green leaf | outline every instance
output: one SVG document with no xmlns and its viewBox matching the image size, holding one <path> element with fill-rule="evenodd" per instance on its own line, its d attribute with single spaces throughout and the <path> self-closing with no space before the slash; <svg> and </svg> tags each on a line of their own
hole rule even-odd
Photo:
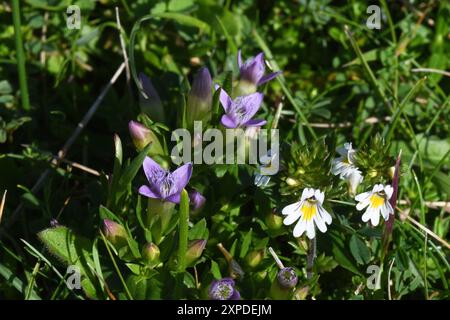
<svg viewBox="0 0 450 320">
<path fill-rule="evenodd" d="M 244 258 L 248 251 L 251 243 L 252 237 L 252 229 L 250 229 L 246 234 L 244 237 L 241 248 L 239 256 L 240 258 Z"/>
<path fill-rule="evenodd" d="M 216 280 L 218 280 L 222 278 L 219 265 L 213 260 L 211 260 L 211 269 L 210 269 L 213 276 Z"/>
<path fill-rule="evenodd" d="M 192 227 L 189 231 L 189 240 L 192 240 L 203 239 L 207 240 L 209 236 L 209 232 L 205 218 L 203 218 Z"/>
<path fill-rule="evenodd" d="M 367 264 L 370 260 L 370 254 L 369 250 L 366 245 L 359 237 L 354 234 L 352 236 L 350 240 L 350 250 L 353 256 L 359 265 L 360 264 Z"/>
<path fill-rule="evenodd" d="M 125 193 L 134 178 L 141 167 L 143 162 L 149 151 L 151 147 L 151 143 L 139 152 L 139 153 L 123 171 L 123 173 L 119 181 L 118 186 L 117 197 Z"/>
<path fill-rule="evenodd" d="M 342 267 L 358 275 L 363 276 L 361 273 L 348 257 L 346 255 L 344 252 L 344 246 L 343 242 L 340 238 L 340 235 L 335 235 L 337 234 L 330 233 L 331 237 L 333 238 L 332 251 L 333 254 L 335 259 L 339 264 Z"/>
<path fill-rule="evenodd" d="M 67 265 L 74 265 L 79 268 L 82 276 L 82 286 L 88 296 L 92 298 L 96 298 L 95 287 L 92 281 L 94 278 L 89 266 L 95 266 L 91 256 L 92 245 L 88 239 L 74 234 L 71 230 L 63 226 L 59 226 L 60 227 L 46 229 L 38 233 L 38 237 L 44 244 L 49 251 Z"/>
</svg>

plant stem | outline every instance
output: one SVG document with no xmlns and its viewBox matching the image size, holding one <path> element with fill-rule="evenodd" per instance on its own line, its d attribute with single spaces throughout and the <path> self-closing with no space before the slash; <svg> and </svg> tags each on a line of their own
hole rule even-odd
<svg viewBox="0 0 450 320">
<path fill-rule="evenodd" d="M 184 272 L 186 268 L 186 257 L 188 237 L 188 232 L 189 210 L 189 200 L 187 191 L 183 189 L 181 193 L 180 207 L 179 228 L 179 237 L 178 260 L 178 272 Z"/>
<path fill-rule="evenodd" d="M 102 231 L 100 231 L 100 233 L 104 242 L 109 255 L 116 271 L 125 290 L 127 297 L 131 300 L 133 300 L 133 298 L 121 273 L 116 262 L 109 246 L 109 244 Z"/>
<path fill-rule="evenodd" d="M 21 29 L 20 12 L 19 0 L 12 0 L 12 5 L 13 21 L 15 33 L 15 40 L 17 60 L 17 68 L 19 77 L 20 95 L 21 93 L 22 107 L 23 109 L 28 111 L 30 108 L 29 96 L 28 92 L 27 79 L 25 64 L 25 59 Z"/>
<path fill-rule="evenodd" d="M 307 262 L 307 279 L 309 280 L 312 278 L 313 272 L 314 261 L 316 257 L 316 252 L 317 246 L 316 237 L 314 237 L 314 238 L 310 240 L 310 244 L 308 249 Z"/>
</svg>

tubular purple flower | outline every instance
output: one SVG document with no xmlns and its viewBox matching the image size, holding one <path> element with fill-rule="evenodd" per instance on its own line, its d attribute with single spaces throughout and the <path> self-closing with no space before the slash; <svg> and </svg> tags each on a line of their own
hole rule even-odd
<svg viewBox="0 0 450 320">
<path fill-rule="evenodd" d="M 209 298 L 213 300 L 240 300 L 240 293 L 236 289 L 234 280 L 230 278 L 224 278 L 220 280 L 214 280 L 211 285 L 209 292 Z"/>
<path fill-rule="evenodd" d="M 222 116 L 221 121 L 222 125 L 228 128 L 249 127 L 254 126 L 258 127 L 266 124 L 266 120 L 256 119 L 252 119 L 259 109 L 263 99 L 263 93 L 255 93 L 244 96 L 240 96 L 232 100 L 222 87 L 216 86 L 216 90 L 220 89 L 220 101 L 225 111 L 225 115 Z"/>
<path fill-rule="evenodd" d="M 260 53 L 254 57 L 249 59 L 243 63 L 242 57 L 241 50 L 239 50 L 238 55 L 238 64 L 240 71 L 240 77 L 241 81 L 247 82 L 255 86 L 261 85 L 273 79 L 281 73 L 281 71 L 276 72 L 268 74 L 269 75 L 264 76 L 265 68 L 264 53 Z"/>
<path fill-rule="evenodd" d="M 193 190 L 189 192 L 189 194 L 190 204 L 194 212 L 198 212 L 199 211 L 204 207 L 206 200 L 206 199 L 201 193 L 196 190 Z"/>
<path fill-rule="evenodd" d="M 141 71 L 139 74 L 139 81 L 142 87 L 142 91 L 139 95 L 140 101 L 140 105 L 142 112 L 146 113 L 152 120 L 159 122 L 164 122 L 165 116 L 163 106 L 160 98 L 150 79 L 143 73 Z"/>
<path fill-rule="evenodd" d="M 193 81 L 191 90 L 189 93 L 187 101 L 187 111 L 186 115 L 188 126 L 192 128 L 194 121 L 209 120 L 211 116 L 212 100 L 212 81 L 210 73 L 208 69 L 204 67 L 196 74 Z"/>
<path fill-rule="evenodd" d="M 145 147 L 150 143 L 152 143 L 149 154 L 152 155 L 163 154 L 163 149 L 160 143 L 158 138 L 156 136 L 151 130 L 140 123 L 133 120 L 129 122 L 129 129 L 130 135 L 134 144 L 138 151 L 142 150 Z"/>
<path fill-rule="evenodd" d="M 142 185 L 139 189 L 140 194 L 149 198 L 158 199 L 174 203 L 180 203 L 180 194 L 189 181 L 192 173 L 192 163 L 188 163 L 171 172 L 164 169 L 150 157 L 146 157 L 143 163 L 143 169 L 149 184 L 147 185 Z"/>
</svg>

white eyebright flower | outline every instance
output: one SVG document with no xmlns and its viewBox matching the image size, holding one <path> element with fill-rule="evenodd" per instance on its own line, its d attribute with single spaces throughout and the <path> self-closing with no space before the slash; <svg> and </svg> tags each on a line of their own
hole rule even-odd
<svg viewBox="0 0 450 320">
<path fill-rule="evenodd" d="M 355 166 L 354 161 L 354 157 L 356 150 L 352 148 L 352 143 L 346 142 L 343 148 L 337 148 L 337 152 L 342 156 L 333 160 L 332 167 L 332 173 L 335 175 L 339 175 L 340 178 L 348 181 L 350 188 L 350 193 L 354 194 L 358 185 L 362 182 L 363 178 L 360 170 Z"/>
<path fill-rule="evenodd" d="M 294 237 L 300 237 L 306 230 L 306 234 L 309 239 L 313 239 L 315 236 L 315 225 L 323 234 L 328 230 L 326 224 L 330 225 L 332 221 L 332 217 L 322 206 L 324 199 L 324 193 L 318 189 L 308 188 L 304 188 L 300 201 L 287 206 L 282 210 L 282 214 L 287 216 L 283 222 L 286 225 L 290 225 L 298 220 L 293 232 Z"/>
<path fill-rule="evenodd" d="M 370 220 L 373 226 L 378 226 L 380 218 L 380 213 L 386 222 L 389 218 L 389 214 L 394 214 L 394 211 L 389 201 L 393 193 L 393 189 L 390 185 L 376 184 L 371 191 L 366 192 L 356 195 L 355 200 L 359 202 L 356 207 L 358 211 L 362 211 L 366 206 L 367 208 L 362 217 L 362 221 L 366 222 Z"/>
</svg>

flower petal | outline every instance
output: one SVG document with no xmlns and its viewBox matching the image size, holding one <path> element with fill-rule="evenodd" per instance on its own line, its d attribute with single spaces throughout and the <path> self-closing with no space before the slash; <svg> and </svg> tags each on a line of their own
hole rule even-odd
<svg viewBox="0 0 450 320">
<path fill-rule="evenodd" d="M 252 119 L 242 124 L 244 126 L 253 126 L 257 127 L 265 125 L 267 122 L 266 120 L 260 119 Z"/>
<path fill-rule="evenodd" d="M 305 188 L 302 193 L 301 200 L 304 200 L 310 198 L 314 195 L 314 189 L 310 188 Z"/>
<path fill-rule="evenodd" d="M 159 176 L 166 173 L 166 170 L 165 170 L 156 162 L 151 158 L 147 156 L 144 160 L 143 163 L 143 169 L 148 181 L 152 184 L 153 179 L 155 176 Z M 153 188 L 153 185 L 149 187 Z"/>
<path fill-rule="evenodd" d="M 158 194 L 154 192 L 146 185 L 142 185 L 139 189 L 138 193 L 149 198 L 153 198 L 158 199 L 162 197 Z"/>
<path fill-rule="evenodd" d="M 297 221 L 300 217 L 301 215 L 301 211 L 299 210 L 297 210 L 291 213 L 283 220 L 283 224 L 288 225 L 290 225 Z"/>
<path fill-rule="evenodd" d="M 323 204 L 324 198 L 324 192 L 322 192 L 318 189 L 314 190 L 314 197 L 318 200 L 320 204 Z"/>
<path fill-rule="evenodd" d="M 360 194 L 359 194 L 355 196 L 355 200 L 359 202 L 361 202 L 365 200 L 370 197 L 370 195 L 373 193 L 369 192 L 365 192 Z"/>
<path fill-rule="evenodd" d="M 237 128 L 238 124 L 235 122 L 233 118 L 226 114 L 221 117 L 221 123 L 224 127 L 232 129 L 235 128 Z"/>
<path fill-rule="evenodd" d="M 180 202 L 181 196 L 179 192 L 174 194 L 173 194 L 165 198 L 164 200 L 177 204 Z"/>
<path fill-rule="evenodd" d="M 374 209 L 372 214 L 371 217 L 371 223 L 373 226 L 377 226 L 379 224 L 380 218 L 380 210 L 378 209 Z"/>
<path fill-rule="evenodd" d="M 282 73 L 281 71 L 277 71 L 277 72 L 272 73 L 265 76 L 264 76 L 259 80 L 258 85 L 261 85 L 275 78 Z"/>
<path fill-rule="evenodd" d="M 238 63 L 238 67 L 241 68 L 242 64 L 242 56 L 241 49 L 239 49 L 238 52 L 237 61 Z"/>
<path fill-rule="evenodd" d="M 321 217 L 329 226 L 332 222 L 332 218 L 328 211 L 324 209 L 320 204 L 318 207 L 318 211 L 321 216 Z"/>
<path fill-rule="evenodd" d="M 182 191 L 189 181 L 191 177 L 192 173 L 192 162 L 191 164 L 190 162 L 185 164 L 177 169 L 172 173 L 172 177 L 174 178 L 174 183 L 176 187 L 177 193 L 179 193 Z"/>
<path fill-rule="evenodd" d="M 309 239 L 313 239 L 315 236 L 315 229 L 313 220 L 309 220 L 306 225 L 306 230 L 307 236 Z"/>
<path fill-rule="evenodd" d="M 299 211 L 299 209 L 302 203 L 300 201 L 289 205 L 283 208 L 282 213 L 284 215 L 289 215 L 295 213 L 297 211 Z"/>
<path fill-rule="evenodd" d="M 388 201 L 392 196 L 393 192 L 393 189 L 391 185 L 386 185 L 384 188 L 385 193 L 386 193 Z"/>
<path fill-rule="evenodd" d="M 300 219 L 298 223 L 296 225 L 293 232 L 294 237 L 299 237 L 305 232 L 306 228 L 306 221 L 302 219 Z"/>
<path fill-rule="evenodd" d="M 219 99 L 226 113 L 228 113 L 232 104 L 232 100 L 229 96 L 225 90 L 216 84 L 215 87 L 216 91 L 219 90 L 221 90 Z"/>
<path fill-rule="evenodd" d="M 314 221 L 318 229 L 323 233 L 324 233 L 328 230 L 327 229 L 326 225 L 320 214 L 316 214 L 313 218 Z"/>
</svg>

